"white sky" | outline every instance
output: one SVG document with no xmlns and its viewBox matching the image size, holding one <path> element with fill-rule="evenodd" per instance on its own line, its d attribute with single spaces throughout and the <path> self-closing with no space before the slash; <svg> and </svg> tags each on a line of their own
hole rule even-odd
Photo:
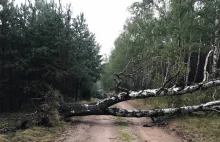
<svg viewBox="0 0 220 142">
<path fill-rule="evenodd" d="M 115 40 L 123 29 L 123 25 L 124 25 L 126 20 L 129 15 L 129 12 L 127 11 L 127 7 L 129 7 L 132 3 L 136 1 L 141 1 L 139 0 L 73 0 L 71 1 L 73 9 L 76 13 L 82 12 L 84 13 L 87 20 L 88 25 L 91 31 L 95 33 L 97 42 L 101 43 L 101 54 L 105 54 L 110 55 L 110 50 L 111 52 L 112 47 L 114 47 L 114 42 Z"/>
<path fill-rule="evenodd" d="M 72 4 L 73 12 L 75 12 L 74 15 L 78 14 L 81 12 L 83 12 L 87 20 L 88 25 L 90 30 L 94 33 L 95 33 L 97 42 L 102 46 L 100 52 L 102 54 L 110 55 L 110 51 L 114 46 L 114 42 L 115 40 L 123 29 L 123 26 L 126 20 L 129 15 L 129 12 L 127 11 L 127 7 L 131 5 L 133 2 L 138 1 L 142 1 L 140 0 L 62 0 L 62 2 L 66 3 L 70 2 Z M 25 0 L 15 0 L 16 3 L 19 3 Z"/>
</svg>

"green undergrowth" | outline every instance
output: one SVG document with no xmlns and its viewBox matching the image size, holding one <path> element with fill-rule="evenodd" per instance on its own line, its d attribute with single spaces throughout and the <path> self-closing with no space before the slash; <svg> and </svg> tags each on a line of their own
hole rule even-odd
<svg viewBox="0 0 220 142">
<path fill-rule="evenodd" d="M 219 142 L 220 140 L 219 134 L 220 132 L 220 122 L 219 118 L 220 116 L 218 115 L 208 114 L 210 115 L 205 114 L 207 115 L 195 116 L 185 116 L 181 118 L 174 119 L 170 125 L 168 127 L 170 131 L 175 131 L 176 133 L 176 134 L 185 139 L 188 141 L 192 141 L 209 142 Z"/>
<path fill-rule="evenodd" d="M 115 116 L 114 118 L 114 122 L 115 126 L 123 127 L 124 126 L 128 126 L 129 124 L 128 120 L 124 119 L 125 118 Z"/>
<path fill-rule="evenodd" d="M 20 118 L 25 114 L 21 113 L 0 113 L 0 129 L 7 127 L 16 127 L 20 120 Z"/>
<path fill-rule="evenodd" d="M 6 134 L 0 134 L 0 142 L 45 142 L 54 141 L 64 129 L 64 128 L 67 124 L 67 123 L 63 121 L 59 121 L 57 124 L 52 127 L 42 127 L 32 126 L 29 128 L 25 130 L 18 130 L 15 132 L 10 132 Z M 16 126 L 21 120 L 22 115 L 25 115 L 25 113 L 3 113 L 5 114 L 0 114 L 0 129 L 17 127 Z"/>
<path fill-rule="evenodd" d="M 207 102 L 215 100 L 220 100 L 220 89 L 219 87 L 215 89 L 210 89 L 205 91 L 201 91 L 203 90 L 194 93 L 182 95 L 183 96 L 170 96 L 158 97 L 154 97 L 145 99 L 137 100 L 138 104 L 136 103 L 134 103 L 135 106 L 139 108 L 150 109 L 162 108 L 173 107 L 178 107 L 191 105 L 195 105 L 207 103 Z"/>
<path fill-rule="evenodd" d="M 54 141 L 57 137 L 58 139 L 59 134 L 64 130 L 65 124 L 64 125 L 63 123 L 53 127 L 37 127 L 35 126 L 30 128 L 26 130 L 20 130 L 16 132 L 12 132 L 4 135 L 0 135 L 0 142 L 47 142 Z"/>
<path fill-rule="evenodd" d="M 6 134 L 0 134 L 0 142 L 51 142 L 58 138 L 59 136 L 68 124 L 67 121 L 71 122 L 71 118 L 68 118 L 65 123 L 64 120 L 58 120 L 58 122 L 52 127 L 41 127 L 33 126 L 25 130 L 19 130 L 15 132 L 11 132 Z M 26 115 L 26 113 L 7 113 L 1 114 L 0 112 L 0 129 L 8 127 L 15 127 L 21 120 L 22 116 Z M 74 103 L 92 103 L 97 101 L 100 99 L 91 98 L 91 100 L 87 101 L 78 101 Z"/>
<path fill-rule="evenodd" d="M 114 118 L 114 122 L 115 126 L 119 128 L 119 137 L 121 141 L 127 142 L 131 142 L 135 140 L 137 138 L 135 138 L 129 134 L 129 133 L 126 129 L 126 128 L 129 124 L 129 121 L 127 119 L 120 117 L 112 117 Z"/>
<path fill-rule="evenodd" d="M 127 142 L 131 142 L 135 140 L 135 138 L 130 135 L 127 131 L 123 130 L 121 130 L 120 133 L 120 137 L 119 137 L 121 141 Z"/>
<path fill-rule="evenodd" d="M 220 118 L 219 120 L 220 115 L 214 112 L 193 112 L 195 113 L 182 115 L 172 117 L 171 120 L 170 124 L 166 127 L 170 132 L 174 132 L 178 135 L 184 139 L 188 141 L 214 142 L 220 141 L 219 132 L 220 134 Z M 144 100 L 134 100 L 130 102 L 137 108 L 140 109 L 154 109 L 158 108 L 177 107 L 192 105 L 195 105 L 205 103 L 213 100 L 214 97 L 217 100 L 219 100 L 218 92 L 218 89 L 214 95 L 212 94 L 216 91 L 213 89 L 209 89 L 211 90 L 203 91 L 199 91 L 195 93 L 191 94 L 187 94 L 183 96 L 171 97 L 161 97 L 151 98 Z"/>
</svg>

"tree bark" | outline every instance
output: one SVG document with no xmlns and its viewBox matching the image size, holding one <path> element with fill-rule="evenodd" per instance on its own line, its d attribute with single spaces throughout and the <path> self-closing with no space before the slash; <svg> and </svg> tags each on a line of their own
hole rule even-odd
<svg viewBox="0 0 220 142">
<path fill-rule="evenodd" d="M 85 105 L 87 104 L 81 105 L 77 105 L 73 106 L 70 108 L 68 109 L 75 109 L 75 111 L 72 110 L 72 111 L 67 114 L 62 114 L 66 117 L 76 116 L 95 115 L 108 115 L 124 117 L 155 117 L 168 115 L 183 114 L 187 114 L 192 112 L 205 111 L 211 111 L 220 112 L 220 101 L 212 101 L 214 102 L 210 102 L 203 104 L 191 106 L 187 106 L 176 108 L 155 109 L 147 110 L 129 110 L 117 108 L 110 108 L 102 109 L 98 109 L 98 106 L 92 105 Z M 78 110 L 76 109 L 77 107 L 78 109 Z"/>
<path fill-rule="evenodd" d="M 220 49 L 219 44 L 219 29 L 220 31 L 219 27 L 220 29 L 219 24 L 219 15 L 216 7 L 216 13 L 214 14 L 216 14 L 215 18 L 216 16 L 215 21 L 215 36 L 214 45 L 213 54 L 213 58 L 212 73 L 212 78 L 216 78 L 217 72 L 217 67 L 219 56 L 219 49 L 220 51 L 219 47 Z M 217 1 L 214 2 L 217 3 Z"/>
<path fill-rule="evenodd" d="M 214 80 L 214 81 L 198 83 L 190 86 L 186 86 L 185 88 L 178 87 L 172 88 L 167 88 L 149 89 L 136 92 L 134 91 L 126 92 L 122 92 L 117 95 L 101 100 L 95 103 L 89 104 L 71 104 L 73 103 L 67 104 L 60 104 L 58 110 L 60 114 L 61 115 L 65 117 L 77 116 L 92 115 L 107 115 L 114 114 L 109 112 L 110 110 L 113 111 L 117 111 L 112 108 L 110 109 L 109 107 L 120 102 L 135 99 L 140 99 L 153 97 L 168 96 L 183 95 L 187 93 L 192 93 L 201 89 L 207 89 L 213 87 L 220 86 L 220 80 Z M 199 108 L 195 110 L 201 110 Z M 136 114 L 132 116 L 136 117 Z M 198 107 L 194 107 L 192 108 L 196 108 Z M 145 116 L 147 115 L 143 115 L 141 116 Z M 116 110 L 119 111 L 119 109 Z M 190 105 L 189 108 L 191 107 Z"/>
<path fill-rule="evenodd" d="M 25 128 L 24 129 L 28 128 L 28 124 L 41 125 L 46 125 L 48 126 L 53 125 L 49 119 L 49 117 L 55 116 L 55 114 L 49 112 L 56 110 L 57 107 L 60 115 L 64 117 L 80 116 L 93 115 L 108 115 L 124 117 L 155 117 L 168 115 L 183 114 L 200 111 L 211 111 L 220 112 L 220 100 L 210 102 L 203 104 L 191 106 L 187 106 L 176 108 L 153 109 L 149 110 L 129 110 L 109 107 L 120 102 L 129 100 L 134 99 L 147 98 L 154 97 L 167 96 L 182 95 L 187 93 L 191 93 L 201 89 L 207 89 L 213 87 L 220 86 L 220 80 L 214 80 L 214 81 L 198 83 L 190 86 L 186 86 L 185 88 L 178 87 L 172 88 L 167 88 L 149 89 L 136 92 L 134 91 L 126 92 L 122 92 L 117 95 L 104 99 L 94 103 L 86 104 L 58 103 L 52 91 L 49 91 L 46 96 L 45 101 L 46 103 L 40 106 L 39 110 L 32 114 L 24 116 L 25 119 L 17 126 L 12 128 L 4 129 L 0 129 L 0 133 L 5 133 L 16 130 Z M 54 109 L 53 106 L 57 106 Z"/>
<path fill-rule="evenodd" d="M 200 46 L 199 49 L 199 53 L 197 57 L 197 61 L 196 72 L 195 74 L 193 83 L 195 83 L 198 75 L 198 71 L 200 62 L 201 50 Z"/>
<path fill-rule="evenodd" d="M 186 79 L 185 83 L 185 86 L 187 86 L 189 82 L 189 75 L 191 68 L 190 69 L 191 57 L 191 45 L 190 45 L 189 48 L 188 54 L 187 65 L 187 69 L 186 76 L 185 81 Z M 191 34 L 190 35 L 190 44 L 191 44 Z"/>
<path fill-rule="evenodd" d="M 209 79 L 209 72 L 207 71 L 207 67 L 209 59 L 209 58 L 213 52 L 213 50 L 210 50 L 206 57 L 206 60 L 205 61 L 203 75 L 204 73 L 203 78 L 203 82 L 206 81 L 210 80 Z"/>
<path fill-rule="evenodd" d="M 124 117 L 155 117 L 168 115 L 181 114 L 187 114 L 192 112 L 203 111 L 213 111 L 220 112 L 220 101 L 215 101 L 213 102 L 209 102 L 205 104 L 191 106 L 187 106 L 176 108 L 157 109 L 147 110 L 128 110 L 116 108 L 108 108 L 104 115 L 110 115 Z"/>
</svg>

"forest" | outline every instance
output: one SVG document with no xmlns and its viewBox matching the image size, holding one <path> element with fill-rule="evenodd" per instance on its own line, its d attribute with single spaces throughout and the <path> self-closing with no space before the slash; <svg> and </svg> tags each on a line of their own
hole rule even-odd
<svg viewBox="0 0 220 142">
<path fill-rule="evenodd" d="M 169 83 L 173 85 L 178 84 L 184 86 L 202 82 L 204 77 L 204 67 L 207 55 L 214 48 L 219 48 L 219 1 L 199 0 L 186 0 L 172 1 L 165 0 L 149 1 L 151 0 L 140 3 L 134 3 L 129 9 L 133 16 L 129 18 L 124 26 L 124 30 L 115 41 L 115 48 L 112 52 L 106 67 L 106 71 L 102 78 L 103 86 L 106 90 L 114 88 L 115 73 L 118 73 L 123 81 L 123 86 L 132 90 L 139 90 L 160 87 L 164 81 L 178 73 L 178 75 Z M 210 78 L 212 74 L 218 75 L 218 71 L 211 68 L 212 64 L 218 65 L 218 60 L 214 62 L 211 54 L 208 58 L 205 71 L 209 74 L 209 81 L 218 76 Z"/>
<path fill-rule="evenodd" d="M 50 89 L 55 89 L 60 91 L 65 98 L 75 98 L 76 101 L 79 97 L 84 99 L 89 98 L 95 93 L 95 82 L 99 79 L 101 71 L 101 55 L 99 55 L 100 46 L 97 42 L 94 35 L 89 29 L 83 14 L 73 16 L 72 10 L 70 5 L 62 6 L 61 3 L 49 2 L 42 0 L 34 2 L 36 3 L 26 2 L 20 6 L 16 6 L 13 1 L 3 0 L 0 4 L 0 44 L 0 96 L 0 112 L 11 111 L 17 111 L 36 106 Z"/>
<path fill-rule="evenodd" d="M 26 113 L 25 117 L 16 122 L 16 126 L 11 130 L 26 129 L 32 125 L 55 126 L 59 120 L 75 116 L 98 115 L 107 115 L 125 117 L 151 117 L 153 121 L 159 116 L 183 115 L 201 112 L 216 117 L 220 111 L 220 101 L 219 90 L 220 82 L 219 78 L 220 74 L 219 70 L 220 64 L 219 60 L 220 48 L 220 0 L 144 0 L 140 2 L 134 2 L 127 10 L 132 14 L 127 19 L 122 31 L 115 41 L 110 56 L 105 60 L 100 53 L 100 45 L 96 39 L 95 34 L 90 31 L 84 14 L 75 15 L 70 4 L 64 5 L 60 2 L 43 0 L 27 1 L 19 6 L 15 4 L 13 0 L 0 0 L 0 116 L 6 113 Z M 156 105 L 146 101 L 152 98 L 159 99 L 159 104 L 165 105 L 147 109 L 129 110 L 115 107 L 112 105 L 129 100 L 144 99 L 145 104 Z M 0 133 L 6 133 L 12 129 L 5 126 L 0 128 Z M 80 103 L 85 100 L 89 101 L 94 98 L 99 99 L 92 103 Z"/>
<path fill-rule="evenodd" d="M 122 32 L 115 41 L 114 46 L 116 47 L 112 51 L 107 63 L 104 66 L 104 72 L 101 78 L 104 90 L 109 91 L 116 89 L 116 91 L 136 91 L 159 88 L 160 92 L 165 88 L 170 88 L 171 90 L 176 87 L 178 87 L 182 90 L 187 89 L 187 86 L 192 86 L 205 83 L 214 80 L 218 80 L 219 76 L 219 40 L 220 25 L 219 21 L 220 15 L 220 2 L 216 0 L 211 1 L 207 0 L 143 0 L 143 2 L 137 2 L 132 4 L 128 9 L 132 16 L 128 18 Z M 164 98 L 167 103 L 166 107 L 178 107 L 190 105 L 201 104 L 211 101 L 215 101 L 219 99 L 218 90 L 218 86 L 213 89 L 196 89 L 200 90 L 198 94 L 194 94 L 186 98 L 179 96 Z M 191 91 L 187 91 L 182 94 L 192 93 Z"/>
</svg>

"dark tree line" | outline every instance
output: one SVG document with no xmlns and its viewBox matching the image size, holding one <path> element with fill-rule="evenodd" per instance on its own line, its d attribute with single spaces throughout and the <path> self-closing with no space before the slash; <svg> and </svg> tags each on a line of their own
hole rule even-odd
<svg viewBox="0 0 220 142">
<path fill-rule="evenodd" d="M 49 2 L 44 0 L 37 0 L 33 2 L 30 1 L 20 5 L 21 6 L 16 6 L 13 1 L 5 0 L 1 0 L 0 3 L 0 112 L 5 111 L 14 111 L 24 109 L 34 104 L 39 103 L 46 93 L 51 87 L 60 91 L 64 96 L 64 98 L 73 98 L 78 99 L 78 97 L 85 98 L 89 98 L 94 92 L 94 83 L 99 79 L 101 70 L 101 57 L 99 54 L 100 45 L 95 41 L 95 36 L 88 28 L 84 15 L 80 14 L 74 17 L 70 5 L 63 6 L 61 3 L 57 3 L 53 1 Z"/>
</svg>

